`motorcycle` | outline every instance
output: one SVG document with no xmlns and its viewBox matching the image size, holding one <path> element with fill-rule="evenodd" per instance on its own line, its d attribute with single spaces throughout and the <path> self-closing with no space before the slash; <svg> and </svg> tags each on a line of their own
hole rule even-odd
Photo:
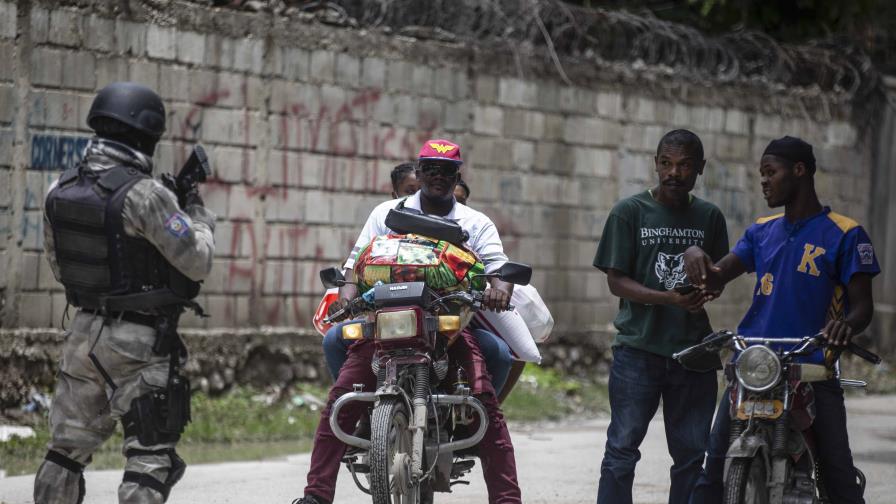
<svg viewBox="0 0 896 504">
<path fill-rule="evenodd" d="M 375 350 L 372 368 L 377 380 L 376 391 L 363 391 L 361 384 L 335 401 L 330 416 L 330 427 L 338 439 L 352 448 L 343 460 L 360 490 L 371 495 L 373 504 L 428 504 L 433 502 L 434 492 L 450 492 L 453 485 L 469 483 L 461 479 L 475 464 L 469 452 L 484 437 L 488 424 L 488 416 L 482 403 L 472 396 L 462 369 L 458 367 L 454 376 L 448 376 L 452 367 L 447 354 L 449 342 L 462 331 L 460 316 L 451 314 L 451 307 L 464 306 L 475 310 L 482 309 L 483 292 L 471 290 L 463 290 L 440 296 L 423 282 L 403 282 L 376 285 L 330 316 L 328 322 L 355 319 L 360 313 L 369 314 L 366 321 L 350 323 L 342 327 L 343 339 L 374 339 Z M 370 440 L 343 431 L 337 421 L 341 409 L 347 404 L 356 401 L 371 403 Z M 528 284 L 532 271 L 530 266 L 509 262 L 493 273 L 476 276 L 493 277 L 518 285 Z M 337 268 L 329 268 L 320 272 L 322 282 L 329 288 L 345 285 L 347 281 Z M 430 220 L 426 229 L 429 235 L 438 234 L 438 224 Z M 428 216 L 400 216 L 403 223 Z M 472 433 L 470 428 L 478 419 L 478 428 Z"/>
<path fill-rule="evenodd" d="M 839 377 L 837 372 L 827 365 L 796 362 L 798 357 L 808 355 L 827 346 L 822 334 L 800 338 L 768 338 L 739 336 L 727 330 L 709 335 L 701 343 L 672 355 L 685 368 L 697 371 L 707 371 L 722 368 L 720 352 L 737 351 L 736 359 L 723 367 L 729 385 L 730 415 L 729 447 L 726 456 L 724 479 L 724 504 L 762 503 L 767 504 L 830 504 L 822 483 L 823 469 L 819 465 L 811 426 L 815 417 L 814 397 L 812 383 Z M 880 363 L 880 357 L 851 342 L 847 349 L 856 355 L 874 364 Z M 868 384 L 858 380 L 839 379 L 841 386 L 862 388 Z M 858 481 L 864 491 L 865 476 L 856 468 Z"/>
</svg>

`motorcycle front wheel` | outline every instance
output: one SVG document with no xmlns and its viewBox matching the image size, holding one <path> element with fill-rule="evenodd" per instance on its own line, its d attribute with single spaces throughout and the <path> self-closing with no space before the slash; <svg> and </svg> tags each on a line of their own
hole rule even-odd
<svg viewBox="0 0 896 504">
<path fill-rule="evenodd" d="M 411 482 L 411 456 L 413 435 L 409 427 L 410 415 L 404 402 L 396 397 L 383 398 L 373 411 L 371 425 L 370 471 L 371 484 L 370 489 L 374 504 L 420 504 L 420 487 Z"/>
<path fill-rule="evenodd" d="M 769 504 L 769 494 L 765 464 L 760 457 L 740 458 L 732 460 L 728 470 L 725 487 L 725 495 L 724 504 Z"/>
</svg>

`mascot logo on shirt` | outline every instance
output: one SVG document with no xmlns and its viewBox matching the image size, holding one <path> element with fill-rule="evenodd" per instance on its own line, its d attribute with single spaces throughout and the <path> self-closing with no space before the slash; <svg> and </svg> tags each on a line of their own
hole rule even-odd
<svg viewBox="0 0 896 504">
<path fill-rule="evenodd" d="M 686 281 L 686 274 L 684 270 L 683 253 L 675 255 L 659 252 L 655 268 L 655 273 L 666 290 L 670 290 L 679 285 L 685 285 Z"/>
</svg>

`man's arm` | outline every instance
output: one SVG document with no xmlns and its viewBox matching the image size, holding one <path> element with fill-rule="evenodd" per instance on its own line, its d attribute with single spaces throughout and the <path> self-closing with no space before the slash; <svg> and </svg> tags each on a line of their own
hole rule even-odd
<svg viewBox="0 0 896 504">
<path fill-rule="evenodd" d="M 873 300 L 871 279 L 873 275 L 866 273 L 857 273 L 852 276 L 847 287 L 849 303 L 849 314 L 845 319 L 835 320 L 830 320 L 823 331 L 828 342 L 835 346 L 846 346 L 854 335 L 860 333 L 867 328 L 873 318 Z"/>
<path fill-rule="evenodd" d="M 484 264 L 486 273 L 492 273 L 509 260 L 503 249 L 503 244 L 500 238 L 497 228 L 491 220 L 486 217 L 485 223 L 480 228 L 475 236 L 471 236 L 469 242 L 469 246 Z"/>
<path fill-rule="evenodd" d="M 384 228 L 384 218 L 382 224 L 380 221 L 380 207 L 384 204 L 380 204 L 372 211 L 360 233 L 351 252 L 349 257 L 343 265 L 344 272 L 353 270 L 355 262 L 359 253 L 374 237 L 387 233 L 389 230 Z M 357 285 L 347 283 L 340 287 L 337 300 L 332 303 L 328 310 L 328 315 L 331 315 L 337 311 L 346 307 L 349 301 L 359 296 L 359 291 Z M 346 275 L 346 280 L 352 280 L 350 275 Z"/>
<path fill-rule="evenodd" d="M 502 311 L 506 310 L 512 296 L 514 285 L 497 278 L 490 278 L 489 281 L 491 288 L 486 290 L 483 299 L 483 305 L 488 309 L 496 311 Z"/>
<path fill-rule="evenodd" d="M 43 246 L 46 258 L 57 281 L 60 281 L 60 274 L 58 264 L 55 253 L 55 241 L 53 230 L 46 211 L 47 206 L 45 198 L 43 221 L 43 229 L 44 237 Z M 46 196 L 58 185 L 58 179 L 51 184 Z"/>
<path fill-rule="evenodd" d="M 610 291 L 615 296 L 646 305 L 671 305 L 678 306 L 692 312 L 699 311 L 708 299 L 699 290 L 686 294 L 680 294 L 674 290 L 662 291 L 651 289 L 634 280 L 621 271 L 613 269 L 606 269 L 607 280 Z"/>
<path fill-rule="evenodd" d="M 181 209 L 178 205 L 176 196 L 156 180 L 147 179 L 139 182 L 130 189 L 126 197 L 123 213 L 126 233 L 135 236 L 141 236 L 154 245 L 170 264 L 192 280 L 197 281 L 203 280 L 211 270 L 214 254 L 214 236 L 215 215 L 199 204 L 188 205 L 186 209 Z"/>
<path fill-rule="evenodd" d="M 713 298 L 718 296 L 726 284 L 747 271 L 747 267 L 736 254 L 730 253 L 714 264 L 708 254 L 699 247 L 693 246 L 687 249 L 684 256 L 685 269 L 690 283 L 708 293 Z"/>
<path fill-rule="evenodd" d="M 503 249 L 503 245 L 496 227 L 492 221 L 486 217 L 486 221 L 476 235 L 471 238 L 469 244 L 471 248 L 483 262 L 486 273 L 493 273 L 509 260 Z M 484 292 L 483 304 L 486 309 L 497 311 L 505 311 L 510 302 L 514 285 L 497 278 L 489 278 L 489 283 L 491 287 Z"/>
</svg>

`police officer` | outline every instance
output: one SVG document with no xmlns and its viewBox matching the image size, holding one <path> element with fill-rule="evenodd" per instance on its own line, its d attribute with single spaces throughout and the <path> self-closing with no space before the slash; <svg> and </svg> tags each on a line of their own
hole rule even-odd
<svg viewBox="0 0 896 504">
<path fill-rule="evenodd" d="M 206 209 L 195 190 L 178 195 L 151 176 L 153 151 L 165 128 L 165 109 L 159 96 L 147 87 L 134 83 L 121 82 L 108 85 L 96 95 L 86 122 L 96 133 L 79 164 L 67 169 L 50 188 L 45 203 L 45 249 L 55 276 L 65 287 L 67 302 L 78 309 L 66 334 L 58 381 L 50 413 L 51 438 L 45 459 L 36 475 L 34 497 L 36 504 L 82 503 L 85 493 L 83 470 L 94 452 L 114 432 L 116 420 L 121 419 L 125 435 L 123 451 L 127 459 L 123 480 L 118 490 L 120 503 L 163 503 L 186 467 L 174 448 L 189 417 L 189 384 L 177 370 L 187 354 L 176 332 L 177 319 L 185 307 L 200 308 L 191 301 L 198 293 L 199 282 L 209 274 L 214 253 L 214 215 Z"/>
</svg>

